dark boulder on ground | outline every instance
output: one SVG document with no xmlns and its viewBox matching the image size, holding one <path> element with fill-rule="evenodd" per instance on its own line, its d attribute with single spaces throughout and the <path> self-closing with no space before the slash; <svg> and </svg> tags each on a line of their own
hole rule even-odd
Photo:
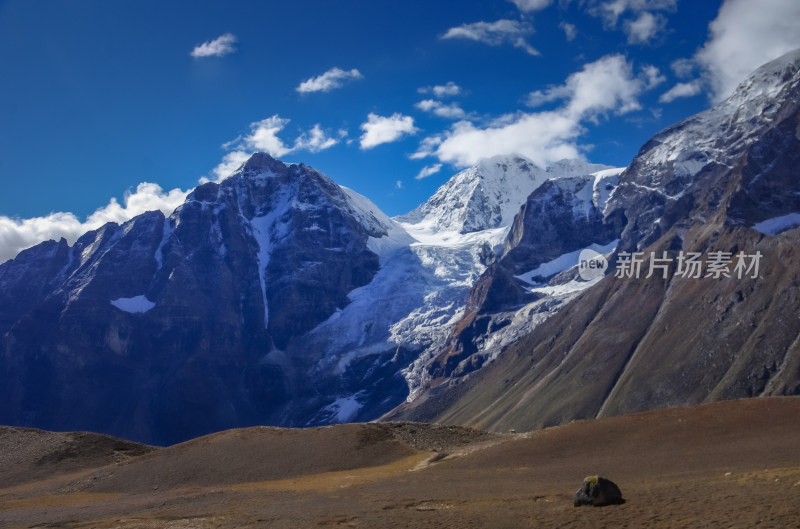
<svg viewBox="0 0 800 529">
<path fill-rule="evenodd" d="M 574 496 L 573 505 L 577 507 L 586 505 L 599 506 L 618 504 L 624 503 L 621 492 L 618 486 L 610 480 L 597 476 L 590 476 L 585 478 L 583 484 Z"/>
</svg>

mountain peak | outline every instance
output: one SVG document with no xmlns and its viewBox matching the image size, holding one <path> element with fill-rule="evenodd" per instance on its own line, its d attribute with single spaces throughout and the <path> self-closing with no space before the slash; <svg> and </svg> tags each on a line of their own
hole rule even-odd
<svg viewBox="0 0 800 529">
<path fill-rule="evenodd" d="M 247 170 L 264 169 L 272 167 L 276 164 L 285 165 L 268 154 L 263 152 L 256 152 L 242 165 L 243 169 Z"/>
<path fill-rule="evenodd" d="M 239 174 L 245 176 L 253 176 L 266 173 L 283 174 L 294 164 L 288 164 L 274 158 L 268 154 L 263 152 L 256 152 L 249 157 L 234 174 Z"/>
<path fill-rule="evenodd" d="M 800 69 L 800 47 L 783 55 L 763 65 L 754 71 L 738 85 L 733 94 L 732 99 L 737 102 L 741 100 L 743 96 L 747 99 L 760 95 L 775 95 L 784 85 L 792 80 Z"/>
<path fill-rule="evenodd" d="M 629 223 L 623 232 L 621 249 L 643 248 L 656 240 L 663 232 L 661 218 L 695 218 L 710 219 L 720 213 L 732 223 L 750 225 L 770 217 L 796 212 L 800 202 L 795 193 L 775 198 L 776 190 L 796 186 L 795 161 L 795 150 L 785 147 L 797 141 L 794 133 L 795 125 L 786 118 L 795 115 L 800 107 L 800 50 L 795 50 L 760 67 L 742 81 L 731 96 L 705 111 L 690 117 L 660 132 L 644 145 L 623 175 L 618 189 L 608 203 L 607 216 L 621 214 L 627 219 L 636 218 L 639 224 Z M 719 175 L 728 175 L 720 169 L 745 165 L 745 170 L 737 171 L 738 186 L 718 180 Z M 697 202 L 697 197 L 707 197 L 714 187 L 727 190 L 712 200 Z M 690 216 L 685 208 L 693 208 Z"/>
<path fill-rule="evenodd" d="M 509 226 L 520 207 L 531 193 L 548 179 L 586 175 L 611 167 L 600 164 L 593 164 L 580 160 L 561 160 L 543 169 L 527 158 L 518 154 L 511 154 L 482 159 L 471 167 L 458 173 L 436 191 L 433 197 L 413 211 L 398 218 L 402 222 L 428 225 L 435 231 L 456 231 L 464 233 Z"/>
</svg>

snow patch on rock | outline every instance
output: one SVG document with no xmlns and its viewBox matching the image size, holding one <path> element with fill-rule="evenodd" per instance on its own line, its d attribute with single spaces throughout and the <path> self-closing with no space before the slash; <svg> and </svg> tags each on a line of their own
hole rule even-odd
<svg viewBox="0 0 800 529">
<path fill-rule="evenodd" d="M 128 298 L 120 298 L 110 301 L 111 305 L 125 312 L 132 313 L 145 313 L 155 307 L 156 303 L 147 299 L 145 295 L 140 295 Z"/>
<path fill-rule="evenodd" d="M 791 213 L 789 214 L 765 220 L 752 226 L 753 229 L 767 235 L 774 236 L 793 228 L 800 226 L 800 213 Z"/>
</svg>

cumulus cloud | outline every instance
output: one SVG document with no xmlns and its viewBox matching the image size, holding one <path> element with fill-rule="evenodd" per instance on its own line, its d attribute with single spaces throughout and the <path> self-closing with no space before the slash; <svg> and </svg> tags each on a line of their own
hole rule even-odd
<svg viewBox="0 0 800 529">
<path fill-rule="evenodd" d="M 291 146 L 287 145 L 278 135 L 291 120 L 276 115 L 251 123 L 249 132 L 223 145 L 223 148 L 230 150 L 216 167 L 211 172 L 216 181 L 221 181 L 229 176 L 255 152 L 264 152 L 276 158 L 298 151 L 306 151 L 314 153 L 327 149 L 339 143 L 340 139 L 347 135 L 346 131 L 340 130 L 337 137 L 328 134 L 319 124 L 315 124 L 311 129 L 300 134 Z M 209 180 L 201 178 L 201 182 Z"/>
<path fill-rule="evenodd" d="M 329 135 L 323 130 L 319 124 L 315 124 L 310 131 L 302 133 L 296 140 L 294 150 L 305 150 L 314 153 L 327 149 L 337 144 L 339 140 Z"/>
<path fill-rule="evenodd" d="M 624 25 L 625 32 L 628 37 L 628 43 L 633 44 L 642 44 L 648 42 L 666 27 L 666 19 L 663 15 L 657 14 L 655 15 L 649 12 L 643 12 L 634 20 L 626 21 Z"/>
<path fill-rule="evenodd" d="M 398 140 L 407 134 L 415 134 L 419 130 L 414 125 L 413 118 L 409 116 L 404 116 L 399 113 L 395 113 L 388 117 L 381 116 L 373 113 L 369 113 L 367 122 L 362 123 L 360 127 L 364 132 L 360 139 L 360 143 L 361 149 L 369 149 L 384 143 L 390 143 Z"/>
<path fill-rule="evenodd" d="M 242 150 L 235 150 L 224 155 L 222 160 L 211 172 L 214 177 L 214 181 L 218 182 L 228 177 L 247 161 L 252 154 L 252 152 L 246 152 Z M 205 183 L 211 180 L 205 178 L 201 178 L 199 183 Z"/>
<path fill-rule="evenodd" d="M 345 81 L 352 80 L 362 79 L 363 75 L 356 69 L 352 69 L 348 71 L 343 70 L 337 67 L 334 67 L 320 75 L 301 82 L 296 91 L 300 93 L 325 92 L 341 87 Z"/>
<path fill-rule="evenodd" d="M 578 157 L 580 153 L 572 140 L 579 134 L 580 128 L 574 119 L 556 112 L 543 112 L 539 113 L 518 115 L 512 122 L 502 126 L 494 126 L 479 128 L 469 122 L 463 121 L 457 123 L 436 141 L 423 143 L 418 151 L 411 158 L 422 158 L 428 156 L 436 156 L 439 160 L 466 167 L 481 159 L 508 152 L 517 152 L 532 159 L 536 162 L 545 164 L 557 159 Z"/>
<path fill-rule="evenodd" d="M 448 119 L 463 119 L 467 116 L 466 112 L 455 103 L 445 104 L 438 100 L 428 99 L 419 102 L 415 104 L 415 107 L 426 112 L 432 113 L 437 116 Z"/>
<path fill-rule="evenodd" d="M 602 17 L 607 25 L 612 28 L 616 26 L 620 17 L 628 11 L 638 15 L 643 12 L 662 11 L 674 11 L 677 6 L 677 0 L 612 0 L 603 2 L 592 2 L 592 6 L 589 11 L 593 15 Z"/>
<path fill-rule="evenodd" d="M 79 237 L 88 231 L 96 229 L 109 222 L 123 223 L 140 214 L 149 211 L 159 210 L 169 216 L 184 200 L 189 192 L 177 188 L 166 192 L 158 185 L 153 183 L 140 183 L 134 191 L 130 191 L 125 194 L 122 205 L 113 197 L 106 206 L 98 209 L 82 222 L 75 214 L 68 212 L 55 212 L 46 216 L 23 219 L 0 216 L 0 263 L 16 256 L 20 251 L 47 240 L 58 240 L 63 237 L 70 243 L 74 243 Z"/>
<path fill-rule="evenodd" d="M 533 11 L 539 11 L 543 9 L 553 3 L 553 0 L 509 0 L 509 2 L 512 2 L 520 11 L 524 11 L 525 13 L 529 13 Z"/>
<path fill-rule="evenodd" d="M 531 25 L 521 21 L 502 19 L 494 22 L 486 22 L 482 21 L 451 28 L 439 38 L 446 39 L 462 38 L 484 43 L 493 46 L 509 44 L 522 49 L 534 56 L 541 54 L 524 39 L 533 33 L 533 29 Z"/>
<path fill-rule="evenodd" d="M 585 65 L 581 71 L 571 74 L 563 85 L 549 87 L 545 92 L 537 91 L 530 94 L 529 104 L 567 99 L 568 103 L 560 112 L 576 117 L 593 119 L 610 111 L 621 114 L 640 109 L 638 96 L 653 80 L 653 67 L 647 66 L 639 76 L 634 76 L 632 64 L 622 55 L 608 55 L 597 61 Z"/>
<path fill-rule="evenodd" d="M 686 58 L 680 58 L 671 62 L 670 66 L 675 75 L 679 78 L 684 79 L 688 78 L 692 76 L 697 66 L 696 62 L 692 59 Z"/>
<path fill-rule="evenodd" d="M 577 36 L 577 27 L 573 24 L 565 22 L 560 22 L 559 26 L 564 32 L 567 41 L 573 41 Z"/>
<path fill-rule="evenodd" d="M 417 159 L 434 156 L 440 161 L 462 166 L 470 165 L 483 158 L 510 152 L 517 152 L 532 159 L 538 164 L 545 165 L 559 159 L 581 157 L 581 149 L 576 140 L 585 131 L 584 122 L 597 122 L 610 114 L 621 115 L 641 108 L 638 98 L 640 94 L 651 87 L 654 70 L 648 66 L 635 75 L 632 64 L 621 55 L 609 55 L 586 65 L 579 71 L 570 75 L 563 85 L 551 86 L 546 90 L 532 93 L 530 98 L 536 103 L 561 101 L 560 105 L 556 110 L 513 114 L 500 117 L 488 126 L 480 127 L 466 121 L 458 121 L 445 133 L 425 138 L 412 158 Z"/>
<path fill-rule="evenodd" d="M 623 19 L 622 28 L 627 35 L 629 44 L 646 44 L 663 31 L 666 26 L 666 17 L 658 12 L 675 12 L 677 5 L 677 0 L 622 0 L 600 1 L 595 0 L 589 3 L 589 13 L 594 16 L 602 18 L 606 29 L 613 29 L 617 27 L 620 19 Z"/>
<path fill-rule="evenodd" d="M 720 100 L 730 95 L 739 82 L 759 66 L 792 50 L 800 47 L 800 3 L 795 0 L 727 0 L 721 7 L 717 17 L 709 26 L 710 38 L 695 57 L 698 64 L 704 69 L 706 81 L 710 84 L 713 99 Z"/>
<path fill-rule="evenodd" d="M 508 0 L 515 4 L 520 11 L 527 12 L 531 12 L 541 10 L 547 7 L 551 4 L 553 0 Z"/>
<path fill-rule="evenodd" d="M 277 115 L 250 124 L 250 133 L 242 139 L 242 144 L 251 150 L 255 151 L 264 152 L 274 157 L 279 157 L 289 153 L 293 150 L 285 145 L 282 139 L 277 135 L 291 120 L 282 118 Z"/>
<path fill-rule="evenodd" d="M 462 88 L 452 81 L 450 81 L 444 85 L 437 85 L 419 88 L 418 92 L 422 94 L 433 93 L 438 98 L 458 95 L 462 93 Z"/>
<path fill-rule="evenodd" d="M 652 65 L 645 65 L 642 69 L 646 83 L 646 89 L 648 90 L 653 88 L 657 86 L 666 81 L 666 77 L 661 74 L 660 70 L 656 67 Z"/>
<path fill-rule="evenodd" d="M 702 88 L 701 83 L 695 81 L 687 83 L 678 83 L 659 97 L 659 103 L 669 103 L 679 98 L 691 97 L 701 92 Z"/>
<path fill-rule="evenodd" d="M 443 164 L 439 163 L 435 163 L 437 164 L 430 165 L 423 167 L 420 171 L 415 177 L 416 180 L 421 180 L 439 172 L 441 169 Z"/>
<path fill-rule="evenodd" d="M 232 33 L 226 33 L 213 40 L 205 42 L 197 46 L 191 51 L 190 55 L 195 58 L 199 58 L 213 56 L 223 56 L 234 52 L 236 49 L 234 45 L 237 41 L 237 38 Z"/>
</svg>

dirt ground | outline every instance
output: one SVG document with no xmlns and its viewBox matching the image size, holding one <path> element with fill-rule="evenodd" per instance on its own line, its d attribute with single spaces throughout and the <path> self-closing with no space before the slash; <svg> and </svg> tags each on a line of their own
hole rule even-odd
<svg viewBox="0 0 800 529">
<path fill-rule="evenodd" d="M 650 412 L 572 424 L 524 434 L 497 435 L 460 428 L 413 424 L 365 424 L 296 430 L 257 428 L 224 432 L 166 448 L 152 448 L 90 434 L 64 434 L 0 427 L 0 527 L 119 528 L 323 528 L 327 527 L 424 528 L 568 528 L 572 527 L 667 528 L 800 528 L 800 397 L 753 399 Z M 627 503 L 618 506 L 573 508 L 572 497 L 586 475 L 604 475 L 618 484 Z"/>
</svg>

